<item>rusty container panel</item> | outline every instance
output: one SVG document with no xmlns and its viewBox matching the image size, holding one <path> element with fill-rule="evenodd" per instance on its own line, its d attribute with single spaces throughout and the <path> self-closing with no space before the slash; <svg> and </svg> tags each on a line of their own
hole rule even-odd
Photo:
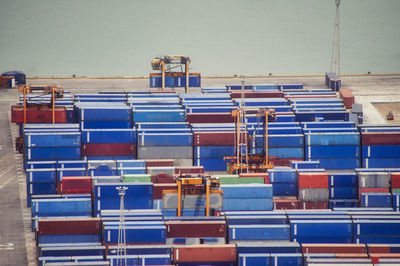
<svg viewBox="0 0 400 266">
<path fill-rule="evenodd" d="M 230 113 L 189 113 L 191 114 L 187 114 L 186 118 L 187 122 L 192 123 L 234 123 L 234 119 Z"/>
<path fill-rule="evenodd" d="M 367 254 L 367 248 L 365 244 L 309 244 L 304 243 L 303 245 L 302 243 L 302 249 L 303 253 L 346 253 L 363 254 Z"/>
<path fill-rule="evenodd" d="M 173 252 L 173 259 L 175 263 L 184 262 L 202 262 L 206 261 L 217 262 L 236 262 L 236 245 L 232 244 L 227 244 L 225 245 L 194 245 L 179 247 L 174 247 Z"/>
<path fill-rule="evenodd" d="M 392 172 L 391 175 L 391 187 L 394 188 L 400 188 L 400 172 Z"/>
<path fill-rule="evenodd" d="M 185 238 L 194 237 L 198 238 L 205 237 L 211 237 L 226 238 L 226 221 L 166 221 L 165 223 L 167 231 L 167 238 Z"/>
<path fill-rule="evenodd" d="M 277 210 L 300 209 L 299 208 L 299 202 L 297 198 L 295 197 L 274 197 L 273 199 L 274 209 Z"/>
<path fill-rule="evenodd" d="M 400 133 L 396 132 L 364 132 L 366 133 L 362 133 L 362 145 L 400 145 Z"/>
<path fill-rule="evenodd" d="M 92 192 L 92 180 L 90 176 L 80 176 L 76 177 L 63 177 L 58 191 L 61 194 L 88 194 Z"/>
<path fill-rule="evenodd" d="M 38 235 L 69 235 L 74 234 L 72 235 L 79 234 L 101 234 L 102 228 L 101 218 L 71 218 L 66 219 L 56 218 L 43 218 L 39 220 L 38 225 Z"/>
<path fill-rule="evenodd" d="M 174 160 L 172 159 L 147 159 L 145 160 L 146 164 L 146 167 L 165 167 L 174 166 Z"/>
<path fill-rule="evenodd" d="M 328 188 L 329 186 L 329 180 L 327 172 L 309 173 L 303 172 L 299 172 L 298 175 L 298 180 L 299 188 Z"/>
<path fill-rule="evenodd" d="M 152 179 L 152 183 L 155 184 L 162 184 L 175 183 L 175 179 L 171 176 L 165 173 L 161 173 L 151 177 Z"/>
<path fill-rule="evenodd" d="M 82 144 L 82 156 L 136 156 L 136 143 L 90 143 L 86 144 Z"/>
<path fill-rule="evenodd" d="M 27 123 L 52 123 L 52 118 L 53 112 L 51 108 L 43 107 L 29 107 L 26 112 L 26 119 Z M 11 106 L 11 123 L 24 123 L 24 111 L 23 106 Z M 55 106 L 55 123 L 67 123 L 67 114 L 66 110 L 64 106 Z"/>
<path fill-rule="evenodd" d="M 193 140 L 194 146 L 233 146 L 235 142 L 235 135 L 233 131 L 232 132 L 228 131 L 223 131 L 225 132 L 194 132 L 194 136 Z M 243 133 L 242 137 L 244 141 L 245 135 Z"/>
</svg>

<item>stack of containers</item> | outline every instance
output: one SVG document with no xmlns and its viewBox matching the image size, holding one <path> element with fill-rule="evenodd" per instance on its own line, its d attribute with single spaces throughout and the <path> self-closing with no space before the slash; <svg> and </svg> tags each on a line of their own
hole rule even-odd
<svg viewBox="0 0 400 266">
<path fill-rule="evenodd" d="M 133 120 L 138 128 L 138 159 L 174 159 L 177 165 L 193 165 L 192 158 L 193 150 L 192 146 L 193 140 L 193 135 L 191 130 L 185 122 L 185 113 L 179 99 L 178 95 L 174 93 L 168 93 L 164 94 L 131 94 L 128 100 L 133 110 Z"/>
<path fill-rule="evenodd" d="M 124 227 L 125 229 L 125 240 L 127 244 L 140 244 L 144 245 L 149 244 L 166 244 L 166 227 L 163 221 L 125 221 Z M 119 244 L 120 234 L 119 229 L 120 231 L 119 221 L 104 221 L 103 224 L 103 237 L 102 237 L 104 245 L 114 244 Z"/>
<path fill-rule="evenodd" d="M 295 208 L 297 208 L 297 200 L 296 198 L 298 194 L 297 177 L 297 172 L 289 167 L 277 167 L 268 170 L 269 177 L 269 181 L 273 186 L 273 196 L 276 197 L 295 197 Z"/>
<path fill-rule="evenodd" d="M 101 220 L 98 218 L 79 218 L 71 217 L 67 219 L 57 218 L 40 219 L 38 223 L 38 227 L 37 238 L 38 244 L 73 243 L 91 243 L 95 245 L 101 243 Z"/>
<path fill-rule="evenodd" d="M 362 126 L 361 129 L 362 149 L 363 167 L 368 168 L 394 168 L 399 167 L 400 163 L 400 127 L 392 126 L 394 127 L 388 126 L 376 127 Z"/>
<path fill-rule="evenodd" d="M 107 94 L 96 94 L 89 100 L 98 99 L 98 102 L 94 101 L 85 102 L 83 98 L 75 104 L 81 129 L 83 133 L 82 143 L 82 154 L 85 159 L 92 160 L 123 159 L 132 159 L 136 158 L 136 146 L 135 131 L 132 126 L 132 113 L 130 108 L 123 102 L 116 101 L 114 102 L 107 102 L 108 98 L 106 98 Z"/>
<path fill-rule="evenodd" d="M 292 108 L 287 100 L 281 97 L 275 97 L 273 98 L 235 98 L 234 101 L 236 106 L 238 106 L 250 108 L 271 109 L 275 110 L 277 118 L 275 122 L 294 122 L 294 116 Z M 254 117 L 248 118 L 248 122 L 258 122 L 259 117 Z M 274 96 L 276 95 L 271 95 Z M 282 95 L 277 95 L 280 96 Z"/>
<path fill-rule="evenodd" d="M 66 124 L 59 126 L 56 124 L 39 124 L 34 127 L 25 126 L 23 131 L 24 147 L 24 152 L 25 162 L 32 161 L 62 160 L 75 160 L 80 159 L 81 134 L 75 124 Z"/>
<path fill-rule="evenodd" d="M 260 211 L 255 212 L 247 211 L 228 211 L 224 213 L 228 225 L 229 231 L 228 237 L 229 243 L 234 243 L 250 241 L 290 241 L 290 229 L 287 223 L 287 217 L 285 213 L 277 211 L 278 212 Z"/>
<path fill-rule="evenodd" d="M 54 167 L 52 168 L 27 169 L 26 170 L 27 194 L 27 205 L 31 207 L 31 200 L 33 195 L 40 195 L 57 194 L 56 168 Z"/>
<path fill-rule="evenodd" d="M 325 172 L 299 172 L 298 177 L 299 197 L 300 207 L 303 209 L 324 209 L 328 208 L 329 200 L 329 191 L 328 174 Z"/>
<path fill-rule="evenodd" d="M 333 209 L 339 207 L 358 207 L 358 177 L 356 171 L 349 171 L 343 172 L 331 171 L 328 172 L 329 178 L 329 208 Z"/>
<path fill-rule="evenodd" d="M 349 113 L 343 106 L 342 100 L 337 99 L 335 95 L 308 95 L 308 92 L 303 95 L 285 95 L 285 98 L 288 99 L 292 106 L 296 117 L 296 121 L 301 122 L 309 122 L 316 121 L 322 119 L 326 121 L 349 121 Z"/>
<path fill-rule="evenodd" d="M 299 123 L 295 122 L 272 122 L 268 124 L 268 154 L 271 156 L 270 161 L 277 166 L 288 166 L 292 160 L 304 160 L 304 137 Z M 250 148 L 251 146 L 250 153 L 261 153 L 264 149 L 264 136 L 263 138 L 264 131 L 262 123 L 256 123 L 248 123 L 248 132 L 251 137 Z"/>
<path fill-rule="evenodd" d="M 241 211 L 260 210 L 258 211 L 267 210 L 273 210 L 273 193 L 271 184 L 237 184 L 233 185 L 221 185 L 223 192 L 223 211 L 234 211 L 236 210 Z"/>
<path fill-rule="evenodd" d="M 359 191 L 359 199 L 361 207 L 387 207 L 392 208 L 392 200 L 391 195 L 389 190 L 390 186 L 390 175 L 388 172 L 376 170 L 375 172 L 370 169 L 363 170 L 359 169 L 357 173 L 358 177 Z"/>
<path fill-rule="evenodd" d="M 116 163 L 118 174 L 118 175 L 122 177 L 128 175 L 142 175 L 146 174 L 147 170 L 146 169 L 146 162 L 143 160 L 117 160 Z"/>
<path fill-rule="evenodd" d="M 138 142 L 139 146 L 138 155 L 140 159 L 174 159 L 175 165 L 184 166 L 189 166 L 193 165 L 193 161 L 192 157 L 193 153 L 193 134 L 190 129 L 184 128 L 182 129 L 175 129 L 166 131 L 150 129 L 146 130 L 139 130 L 138 137 Z"/>
<path fill-rule="evenodd" d="M 120 199 L 118 187 L 122 186 L 127 188 L 125 192 L 125 209 L 153 209 L 153 183 L 131 183 L 127 182 L 121 183 L 103 183 L 95 181 L 93 190 L 94 196 L 94 214 L 98 216 L 101 210 L 116 210 L 120 209 Z"/>
<path fill-rule="evenodd" d="M 234 156 L 234 125 L 226 122 L 233 122 L 233 118 L 231 112 L 235 107 L 228 93 L 205 93 L 203 94 L 182 94 L 182 103 L 185 107 L 188 121 L 192 123 L 192 128 L 194 133 L 193 142 L 193 158 L 195 166 L 204 166 L 204 170 L 209 171 L 222 171 L 226 170 L 226 163 L 223 156 Z M 212 125 L 205 123 L 219 123 Z"/>
<path fill-rule="evenodd" d="M 319 160 L 321 168 L 330 169 L 354 169 L 360 167 L 361 164 L 360 159 L 360 134 L 357 132 L 355 127 L 350 127 L 354 123 L 341 123 L 321 122 L 319 123 L 303 123 L 303 127 L 305 138 L 305 156 L 307 160 Z M 332 126 L 342 126 L 345 128 L 335 128 Z"/>
<path fill-rule="evenodd" d="M 336 73 L 332 72 L 325 74 L 325 82 L 327 87 L 332 89 L 334 91 L 338 91 L 341 87 L 341 80 Z"/>
<path fill-rule="evenodd" d="M 231 110 L 236 109 L 228 93 L 203 93 L 201 94 L 182 94 L 181 97 L 182 103 L 185 108 L 187 121 L 190 123 L 233 123 L 234 120 L 231 114 Z"/>
<path fill-rule="evenodd" d="M 195 131 L 193 144 L 194 150 L 193 156 L 194 161 L 194 165 L 199 166 L 203 166 L 206 171 L 225 171 L 227 168 L 227 164 L 224 159 L 225 156 L 233 156 L 235 151 L 234 150 L 234 132 L 230 131 L 219 131 L 207 132 Z"/>
<path fill-rule="evenodd" d="M 288 213 L 291 232 L 291 241 L 296 241 L 302 244 L 305 243 L 353 243 L 353 224 L 350 216 L 342 213 L 333 213 L 325 211 L 316 211 L 312 212 L 308 211 L 306 212 L 296 212 Z"/>
</svg>

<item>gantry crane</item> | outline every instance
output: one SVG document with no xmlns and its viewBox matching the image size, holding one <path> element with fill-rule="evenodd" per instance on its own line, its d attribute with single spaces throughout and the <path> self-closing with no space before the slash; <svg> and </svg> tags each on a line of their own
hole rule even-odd
<svg viewBox="0 0 400 266">
<path fill-rule="evenodd" d="M 176 177 L 177 189 L 175 190 L 163 190 L 163 208 L 172 208 L 177 209 L 177 216 L 182 216 L 182 212 L 183 208 L 192 208 L 190 209 L 202 208 L 202 203 L 205 197 L 204 207 L 205 209 L 205 216 L 210 216 L 210 209 L 215 209 L 222 208 L 222 197 L 223 193 L 220 187 L 220 179 L 211 177 L 202 175 L 204 176 L 182 176 Z"/>
<path fill-rule="evenodd" d="M 263 172 L 267 169 L 273 168 L 273 166 L 269 160 L 268 147 L 268 122 L 272 122 L 276 120 L 276 115 L 275 110 L 271 109 L 248 108 L 242 107 L 235 110 L 232 110 L 231 113 L 234 118 L 235 124 L 234 147 L 235 155 L 224 157 L 224 159 L 227 163 L 229 168 L 228 172 L 229 174 L 246 172 L 250 171 L 257 172 Z M 256 116 L 260 118 L 259 121 L 263 123 L 263 145 L 261 153 L 249 153 L 250 148 L 249 143 L 252 137 L 249 134 L 246 121 L 247 116 Z"/>
<path fill-rule="evenodd" d="M 28 93 L 32 93 L 34 91 L 40 91 L 44 94 L 51 94 L 51 97 L 50 106 L 52 109 L 52 122 L 54 125 L 55 121 L 55 99 L 58 98 L 62 98 L 64 93 L 64 91 L 62 87 L 55 86 L 41 85 L 33 85 L 27 84 L 29 85 L 22 85 L 18 87 L 18 90 L 23 93 L 24 118 L 23 124 L 24 123 L 25 125 L 26 121 L 26 114 L 27 106 L 28 106 L 26 98 Z M 44 104 L 39 104 L 42 105 Z"/>
<path fill-rule="evenodd" d="M 185 76 L 186 80 L 185 87 L 185 91 L 186 93 L 189 86 L 189 66 L 190 62 L 191 62 L 189 57 L 181 55 L 166 55 L 168 56 L 158 57 L 154 58 L 151 63 L 152 69 L 155 70 L 161 71 L 162 86 L 162 90 L 166 89 L 165 88 L 165 80 L 166 72 L 168 72 L 175 68 L 180 67 L 182 67 L 182 65 L 185 65 Z M 176 66 L 171 66 L 174 65 Z"/>
<path fill-rule="evenodd" d="M 34 104 L 35 106 L 39 105 L 40 106 L 46 106 L 52 109 L 52 123 L 55 124 L 55 100 L 58 98 L 63 98 L 64 92 L 63 88 L 58 86 L 40 85 L 33 85 L 28 84 L 24 85 L 20 85 L 17 90 L 23 93 L 23 124 L 27 124 L 27 108 L 33 104 L 27 104 L 27 94 L 35 91 L 44 93 L 41 95 L 51 94 L 51 99 L 49 104 L 40 103 L 38 104 Z M 24 137 L 20 136 L 15 139 L 16 150 L 22 153 L 23 151 L 23 138 Z"/>
</svg>

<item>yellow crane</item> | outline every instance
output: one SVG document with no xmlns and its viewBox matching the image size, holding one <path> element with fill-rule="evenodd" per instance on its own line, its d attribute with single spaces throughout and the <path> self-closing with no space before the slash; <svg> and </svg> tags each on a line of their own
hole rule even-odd
<svg viewBox="0 0 400 266">
<path fill-rule="evenodd" d="M 165 73 L 176 67 L 179 67 L 179 65 L 185 65 L 185 79 L 186 77 L 185 91 L 186 93 L 189 86 L 189 69 L 190 59 L 188 56 L 178 55 L 166 55 L 166 56 L 154 58 L 151 63 L 152 69 L 155 70 L 161 71 L 162 86 L 161 86 L 163 91 L 165 88 Z M 176 66 L 170 66 L 172 65 L 178 65 Z"/>
<path fill-rule="evenodd" d="M 182 216 L 182 212 L 183 208 L 189 208 L 193 209 L 198 208 L 199 203 L 204 199 L 205 216 L 209 216 L 211 209 L 223 208 L 222 202 L 223 192 L 220 188 L 220 180 L 217 178 L 213 178 L 209 176 L 181 176 L 176 178 L 177 188 L 176 190 L 163 190 L 163 208 L 172 208 L 177 209 L 177 216 Z"/>
</svg>

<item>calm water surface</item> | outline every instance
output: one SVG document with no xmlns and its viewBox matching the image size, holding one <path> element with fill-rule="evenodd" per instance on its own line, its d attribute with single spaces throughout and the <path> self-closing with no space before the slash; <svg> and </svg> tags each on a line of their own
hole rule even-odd
<svg viewBox="0 0 400 266">
<path fill-rule="evenodd" d="M 93 76 L 116 75 L 147 75 L 151 71 L 150 62 L 153 57 L 166 54 L 183 54 L 192 58 L 191 71 L 214 75 L 249 74 L 320 74 L 329 70 L 332 44 L 335 9 L 334 0 L 145 0 L 28 0 L 0 0 L 0 72 L 13 69 L 23 70 L 29 75 L 82 75 Z M 342 58 L 341 67 L 343 73 L 400 73 L 400 0 L 341 0 L 341 44 Z"/>
</svg>

